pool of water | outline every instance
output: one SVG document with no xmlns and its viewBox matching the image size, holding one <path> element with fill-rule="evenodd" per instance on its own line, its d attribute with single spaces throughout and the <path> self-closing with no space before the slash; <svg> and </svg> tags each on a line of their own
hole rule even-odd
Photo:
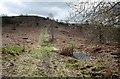
<svg viewBox="0 0 120 79">
<path fill-rule="evenodd" d="M 81 52 L 79 51 L 75 52 L 73 52 L 73 56 L 78 59 L 83 60 L 90 60 L 91 58 L 91 56 L 86 54 L 86 53 Z"/>
</svg>

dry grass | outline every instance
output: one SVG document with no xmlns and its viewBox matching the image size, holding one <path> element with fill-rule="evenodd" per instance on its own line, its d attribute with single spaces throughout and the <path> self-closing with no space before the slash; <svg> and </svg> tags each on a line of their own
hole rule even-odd
<svg viewBox="0 0 120 79">
<path fill-rule="evenodd" d="M 66 56 L 73 56 L 73 54 L 74 46 L 72 45 L 65 45 L 67 46 L 63 46 L 60 51 L 60 54 Z"/>
</svg>

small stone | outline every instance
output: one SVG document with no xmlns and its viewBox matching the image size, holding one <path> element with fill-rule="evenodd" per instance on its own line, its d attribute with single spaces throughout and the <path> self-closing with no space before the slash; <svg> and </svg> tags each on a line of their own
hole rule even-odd
<svg viewBox="0 0 120 79">
<path fill-rule="evenodd" d="M 27 43 L 31 42 L 31 40 L 26 40 Z"/>
<path fill-rule="evenodd" d="M 54 47 L 53 46 L 53 51 L 58 51 L 60 49 L 58 49 Z"/>
</svg>

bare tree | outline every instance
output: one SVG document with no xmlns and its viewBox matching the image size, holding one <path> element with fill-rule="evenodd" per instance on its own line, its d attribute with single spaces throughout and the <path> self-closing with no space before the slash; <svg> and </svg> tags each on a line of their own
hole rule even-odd
<svg viewBox="0 0 120 79">
<path fill-rule="evenodd" d="M 54 21 L 52 22 L 50 22 L 48 26 L 48 33 L 49 31 L 51 41 L 55 40 L 54 39 Z M 54 17 L 52 13 L 51 14 L 50 12 L 49 17 L 51 21 L 54 20 Z"/>
<path fill-rule="evenodd" d="M 72 2 L 68 3 L 68 6 L 71 8 L 69 20 L 69 21 L 73 20 L 71 21 L 81 22 L 79 21 L 83 22 L 87 21 L 86 20 L 90 22 L 91 23 L 95 23 L 97 22 L 98 24 L 103 23 L 101 24 L 106 24 L 108 23 L 115 24 L 111 22 L 115 22 L 116 18 L 120 15 L 120 13 L 117 12 L 115 8 L 116 6 L 120 4 L 120 2 L 104 2 L 106 1 L 100 2 L 92 2 L 94 3 L 90 2 L 82 2 L 78 0 L 76 2 Z"/>
<path fill-rule="evenodd" d="M 103 39 L 102 26 L 115 26 L 118 21 L 116 20 L 120 20 L 119 15 L 120 17 L 120 11 L 116 10 L 117 5 L 120 9 L 119 5 L 120 7 L 120 2 L 108 2 L 103 0 L 102 2 L 81 2 L 80 0 L 76 0 L 76 1 L 68 3 L 68 5 L 71 9 L 70 13 L 70 17 L 68 19 L 69 21 L 73 21 L 77 22 L 84 23 L 87 21 L 88 21 L 88 23 L 93 25 L 94 23 L 94 26 L 98 27 L 99 31 L 99 34 L 98 35 L 100 43 L 101 43 Z"/>
</svg>

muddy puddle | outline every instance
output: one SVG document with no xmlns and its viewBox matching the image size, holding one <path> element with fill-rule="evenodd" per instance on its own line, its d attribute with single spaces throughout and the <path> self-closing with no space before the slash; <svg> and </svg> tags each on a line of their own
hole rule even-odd
<svg viewBox="0 0 120 79">
<path fill-rule="evenodd" d="M 78 51 L 77 52 L 73 52 L 73 56 L 78 59 L 81 60 L 90 60 L 91 58 L 91 56 L 86 54 L 86 53 Z"/>
</svg>

